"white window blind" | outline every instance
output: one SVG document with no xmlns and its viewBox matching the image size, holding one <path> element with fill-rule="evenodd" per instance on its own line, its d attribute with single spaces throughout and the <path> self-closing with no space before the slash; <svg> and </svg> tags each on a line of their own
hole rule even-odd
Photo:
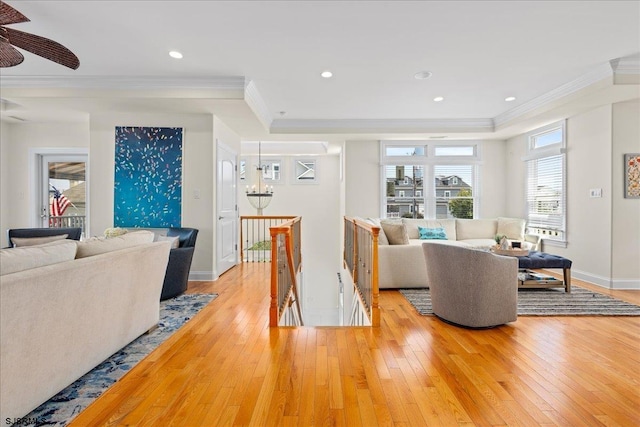
<svg viewBox="0 0 640 427">
<path fill-rule="evenodd" d="M 565 214 L 566 210 L 564 182 L 565 170 L 565 154 L 527 160 L 527 196 L 528 232 L 553 240 L 564 240 L 565 228 Z"/>
</svg>

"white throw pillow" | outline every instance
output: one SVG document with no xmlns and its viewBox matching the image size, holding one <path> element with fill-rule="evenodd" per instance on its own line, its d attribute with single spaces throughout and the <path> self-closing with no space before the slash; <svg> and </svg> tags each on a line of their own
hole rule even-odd
<svg viewBox="0 0 640 427">
<path fill-rule="evenodd" d="M 508 239 L 522 241 L 524 240 L 524 236 L 526 221 L 520 218 L 514 218 L 498 217 L 497 235 L 505 235 Z"/>
<path fill-rule="evenodd" d="M 406 225 L 402 223 L 394 222 L 381 221 L 380 223 L 383 230 L 388 240 L 391 245 L 409 245 L 409 237 L 408 237 Z"/>
<path fill-rule="evenodd" d="M 12 237 L 11 240 L 13 247 L 19 247 L 39 245 L 59 240 L 63 240 L 67 238 L 69 234 L 61 234 L 59 235 L 50 236 L 34 237 L 26 237 L 22 238 L 16 237 Z"/>
<path fill-rule="evenodd" d="M 158 242 L 159 241 L 166 241 L 170 242 L 171 245 L 171 249 L 178 248 L 179 248 L 179 236 L 156 235 L 154 241 Z"/>
<path fill-rule="evenodd" d="M 4 275 L 21 271 L 72 260 L 76 257 L 77 241 L 64 239 L 39 245 L 1 249 L 0 252 L 0 275 Z"/>
<path fill-rule="evenodd" d="M 139 231 L 131 232 L 112 238 L 93 238 L 83 242 L 78 242 L 78 249 L 76 257 L 81 258 L 87 257 L 135 246 L 146 243 L 151 243 L 154 239 L 154 233 L 146 230 L 141 230 Z"/>
</svg>

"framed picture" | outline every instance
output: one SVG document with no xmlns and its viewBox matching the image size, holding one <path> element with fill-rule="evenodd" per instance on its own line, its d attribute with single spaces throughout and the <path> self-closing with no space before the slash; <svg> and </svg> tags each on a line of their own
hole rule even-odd
<svg viewBox="0 0 640 427">
<path fill-rule="evenodd" d="M 624 170 L 625 177 L 624 198 L 640 198 L 640 153 L 629 153 L 624 156 L 625 165 Z"/>
<path fill-rule="evenodd" d="M 294 183 L 299 184 L 317 184 L 318 179 L 317 170 L 317 159 L 311 158 L 298 158 L 294 160 Z"/>
<path fill-rule="evenodd" d="M 182 190 L 182 168 L 183 128 L 117 126 L 115 130 L 114 214 L 114 227 L 164 228 L 181 226 Z"/>
</svg>

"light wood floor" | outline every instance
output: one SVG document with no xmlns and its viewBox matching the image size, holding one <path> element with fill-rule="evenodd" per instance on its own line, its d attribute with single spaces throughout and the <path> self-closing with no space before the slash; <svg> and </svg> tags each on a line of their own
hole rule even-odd
<svg viewBox="0 0 640 427">
<path fill-rule="evenodd" d="M 215 282 L 191 283 L 189 292 L 216 292 L 220 296 L 78 416 L 71 425 L 229 426 L 233 425 L 280 426 L 340 425 L 345 426 L 500 426 L 511 425 L 534 426 L 640 426 L 640 317 L 520 317 L 515 323 L 488 330 L 468 330 L 449 325 L 431 316 L 420 316 L 397 291 L 384 291 L 380 297 L 382 326 L 378 329 L 325 327 L 268 328 L 268 264 L 245 264 L 228 272 Z M 613 292 L 619 297 L 640 304 L 640 292 Z"/>
</svg>

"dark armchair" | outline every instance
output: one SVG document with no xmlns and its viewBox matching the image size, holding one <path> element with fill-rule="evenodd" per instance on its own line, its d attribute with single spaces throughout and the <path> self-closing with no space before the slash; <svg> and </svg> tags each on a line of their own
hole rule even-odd
<svg viewBox="0 0 640 427">
<path fill-rule="evenodd" d="M 164 282 L 160 299 L 163 300 L 171 298 L 181 294 L 187 289 L 188 277 L 195 247 L 198 230 L 191 228 L 170 228 L 167 233 L 168 237 L 178 236 L 179 240 L 179 247 L 171 249 L 167 266 Z"/>
<path fill-rule="evenodd" d="M 68 234 L 67 239 L 74 240 L 80 240 L 82 232 L 82 228 L 21 228 L 19 229 L 9 229 L 7 233 L 8 235 L 8 244 L 13 247 L 12 238 L 28 238 L 47 237 Z"/>
</svg>

